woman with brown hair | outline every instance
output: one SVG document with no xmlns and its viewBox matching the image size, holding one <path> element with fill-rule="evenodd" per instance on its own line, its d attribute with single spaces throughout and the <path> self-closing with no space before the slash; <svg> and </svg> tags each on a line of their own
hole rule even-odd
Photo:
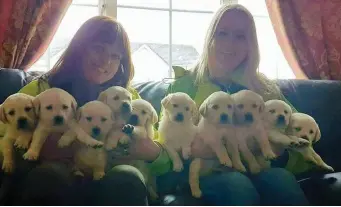
<svg viewBox="0 0 341 207">
<path fill-rule="evenodd" d="M 88 20 L 81 26 L 60 58 L 52 69 L 20 90 L 19 92 L 35 96 L 47 89 L 54 87 L 63 89 L 73 95 L 80 106 L 89 101 L 96 100 L 100 92 L 112 86 L 121 86 L 127 88 L 133 95 L 133 99 L 139 98 L 138 93 L 129 86 L 134 74 L 134 68 L 132 63 L 129 39 L 122 25 L 112 18 L 104 16 L 98 16 Z M 13 179 L 14 183 L 11 187 L 16 187 L 13 191 L 15 204 L 22 205 L 68 205 L 72 204 L 79 205 L 147 205 L 147 194 L 142 175 L 136 168 L 126 165 L 116 166 L 107 172 L 104 178 L 96 182 L 92 181 L 76 183 L 71 171 L 74 148 L 57 148 L 57 142 L 62 134 L 52 134 L 47 140 L 42 149 L 39 162 L 29 169 L 25 169 Z M 160 153 L 160 147 L 152 141 L 133 145 L 134 151 L 141 152 L 133 155 L 139 159 L 154 161 Z M 18 166 L 18 170 L 22 167 Z"/>
</svg>

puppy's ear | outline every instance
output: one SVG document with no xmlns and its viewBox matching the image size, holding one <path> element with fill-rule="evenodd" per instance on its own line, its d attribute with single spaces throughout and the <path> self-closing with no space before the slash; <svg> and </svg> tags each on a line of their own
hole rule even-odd
<svg viewBox="0 0 341 207">
<path fill-rule="evenodd" d="M 265 109 L 265 103 L 263 102 L 262 101 L 259 107 L 259 113 L 263 113 Z"/>
<path fill-rule="evenodd" d="M 151 109 L 152 113 L 152 118 L 151 116 L 152 123 L 153 125 L 157 123 L 158 121 L 158 115 L 155 109 L 153 108 L 155 107 L 151 107 L 152 111 Z"/>
<path fill-rule="evenodd" d="M 73 114 L 76 118 L 77 119 L 76 115 L 77 111 L 77 105 L 78 105 L 74 97 L 72 97 L 71 102 L 71 107 L 73 111 Z"/>
<path fill-rule="evenodd" d="M 174 94 L 169 94 L 161 100 L 161 105 L 164 107 L 162 108 L 167 108 L 173 95 Z"/>
<path fill-rule="evenodd" d="M 208 108 L 208 104 L 206 103 L 208 103 L 207 99 L 205 100 L 204 101 L 200 106 L 199 109 L 199 113 L 204 117 L 208 116 L 207 115 Z"/>
<path fill-rule="evenodd" d="M 33 100 L 33 104 L 34 110 L 36 117 L 39 117 L 40 115 L 40 101 L 39 96 L 35 97 Z"/>
<path fill-rule="evenodd" d="M 76 111 L 75 115 L 75 119 L 78 121 L 81 119 L 82 115 L 82 109 L 80 108 Z"/>
<path fill-rule="evenodd" d="M 8 123 L 7 116 L 6 118 L 5 110 L 3 106 L 4 105 L 0 105 L 0 121 L 4 123 Z"/>
<path fill-rule="evenodd" d="M 315 133 L 315 137 L 313 141 L 315 143 L 320 140 L 321 136 L 321 133 L 319 128 L 317 124 L 317 131 Z"/>
<path fill-rule="evenodd" d="M 100 93 L 98 97 L 98 100 L 102 102 L 107 104 L 108 100 L 107 102 L 107 93 L 103 91 L 103 92 Z"/>
</svg>

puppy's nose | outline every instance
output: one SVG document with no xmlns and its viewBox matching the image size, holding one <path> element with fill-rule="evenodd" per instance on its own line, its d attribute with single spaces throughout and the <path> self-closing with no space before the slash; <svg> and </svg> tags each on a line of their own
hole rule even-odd
<svg viewBox="0 0 341 207">
<path fill-rule="evenodd" d="M 301 138 L 309 141 L 309 139 L 307 135 L 303 135 L 302 137 L 301 135 Z"/>
<path fill-rule="evenodd" d="M 228 120 L 228 115 L 226 114 L 221 114 L 220 117 L 220 123 L 224 124 L 227 123 L 228 123 L 229 119 Z"/>
<path fill-rule="evenodd" d="M 279 115 L 277 118 L 277 123 L 280 124 L 284 124 L 285 122 L 285 116 L 283 115 Z"/>
<path fill-rule="evenodd" d="M 92 135 L 95 137 L 97 137 L 99 134 L 100 136 L 101 130 L 100 128 L 96 126 L 97 127 L 93 127 L 92 130 Z"/>
<path fill-rule="evenodd" d="M 126 102 L 123 102 L 121 106 L 122 110 L 122 112 L 126 113 L 131 112 L 131 105 Z"/>
<path fill-rule="evenodd" d="M 253 115 L 250 113 L 246 113 L 244 116 L 245 121 L 249 123 L 252 123 L 253 121 Z"/>
<path fill-rule="evenodd" d="M 54 124 L 57 125 L 62 125 L 64 122 L 64 118 L 61 116 L 55 116 L 54 119 Z"/>
<path fill-rule="evenodd" d="M 17 121 L 17 125 L 19 129 L 24 129 L 28 127 L 28 122 L 26 118 L 24 117 L 20 117 Z"/>
<path fill-rule="evenodd" d="M 130 116 L 128 123 L 134 126 L 137 126 L 139 121 L 138 116 L 135 114 L 134 114 Z"/>
<path fill-rule="evenodd" d="M 176 121 L 178 122 L 182 122 L 184 119 L 184 117 L 182 113 L 178 113 L 175 118 Z"/>
</svg>

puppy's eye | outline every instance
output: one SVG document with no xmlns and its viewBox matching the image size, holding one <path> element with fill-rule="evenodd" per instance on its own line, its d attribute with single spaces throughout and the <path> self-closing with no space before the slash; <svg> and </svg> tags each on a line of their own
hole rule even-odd
<svg viewBox="0 0 341 207">
<path fill-rule="evenodd" d="M 25 110 L 27 112 L 31 111 L 32 107 L 25 107 L 24 111 Z"/>
<path fill-rule="evenodd" d="M 184 110 L 189 111 L 189 107 L 188 106 L 184 108 L 186 109 Z"/>
<path fill-rule="evenodd" d="M 119 101 L 119 95 L 118 97 L 117 95 L 113 97 L 113 100 L 117 101 L 118 99 Z"/>
<path fill-rule="evenodd" d="M 240 109 L 243 109 L 244 107 L 244 105 L 243 104 L 239 104 L 236 106 Z"/>
<path fill-rule="evenodd" d="M 148 113 L 144 110 L 143 110 L 140 112 L 144 115 Z"/>
<path fill-rule="evenodd" d="M 101 118 L 101 122 L 103 122 L 107 121 L 107 118 L 103 117 Z M 90 118 L 91 118 L 91 117 L 90 116 Z"/>
<path fill-rule="evenodd" d="M 295 127 L 295 131 L 297 132 L 301 131 L 301 127 Z"/>
<path fill-rule="evenodd" d="M 257 104 L 252 104 L 253 109 L 254 108 L 257 108 L 258 107 Z"/>
<path fill-rule="evenodd" d="M 309 131 L 310 134 L 314 134 L 314 131 L 312 130 Z"/>
<path fill-rule="evenodd" d="M 15 112 L 16 111 L 12 110 L 11 111 L 10 110 L 8 114 L 12 116 L 16 115 L 15 114 Z"/>
<path fill-rule="evenodd" d="M 90 116 L 86 117 L 87 121 L 91 122 L 92 121 L 92 117 L 88 117 Z"/>
<path fill-rule="evenodd" d="M 176 108 L 179 106 L 177 104 L 173 104 L 173 107 Z"/>
<path fill-rule="evenodd" d="M 228 105 L 227 108 L 230 109 L 232 108 L 232 105 Z"/>
<path fill-rule="evenodd" d="M 48 110 L 52 110 L 53 109 L 52 105 L 47 105 L 49 106 L 46 106 L 47 111 Z"/>
<path fill-rule="evenodd" d="M 69 107 L 66 105 L 64 105 L 62 106 L 63 110 L 67 110 Z"/>
<path fill-rule="evenodd" d="M 218 105 L 214 105 L 211 107 L 215 110 L 218 110 L 219 108 L 219 106 Z"/>
<path fill-rule="evenodd" d="M 276 112 L 275 109 L 271 109 L 269 112 L 272 114 L 274 114 Z"/>
<path fill-rule="evenodd" d="M 288 114 L 288 111 L 286 110 L 284 110 L 284 114 Z"/>
</svg>

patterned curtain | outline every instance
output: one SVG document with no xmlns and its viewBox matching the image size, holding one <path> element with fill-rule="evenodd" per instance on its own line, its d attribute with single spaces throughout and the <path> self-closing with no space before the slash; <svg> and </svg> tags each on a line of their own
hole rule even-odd
<svg viewBox="0 0 341 207">
<path fill-rule="evenodd" d="M 279 44 L 289 64 L 298 78 L 320 79 L 341 80 L 341 64 L 340 60 L 341 46 L 341 0 L 266 0 L 268 10 L 277 38 Z"/>
<path fill-rule="evenodd" d="M 43 55 L 47 48 L 72 0 L 0 0 L 0 67 L 22 69 L 24 70 L 28 68 Z"/>
</svg>

